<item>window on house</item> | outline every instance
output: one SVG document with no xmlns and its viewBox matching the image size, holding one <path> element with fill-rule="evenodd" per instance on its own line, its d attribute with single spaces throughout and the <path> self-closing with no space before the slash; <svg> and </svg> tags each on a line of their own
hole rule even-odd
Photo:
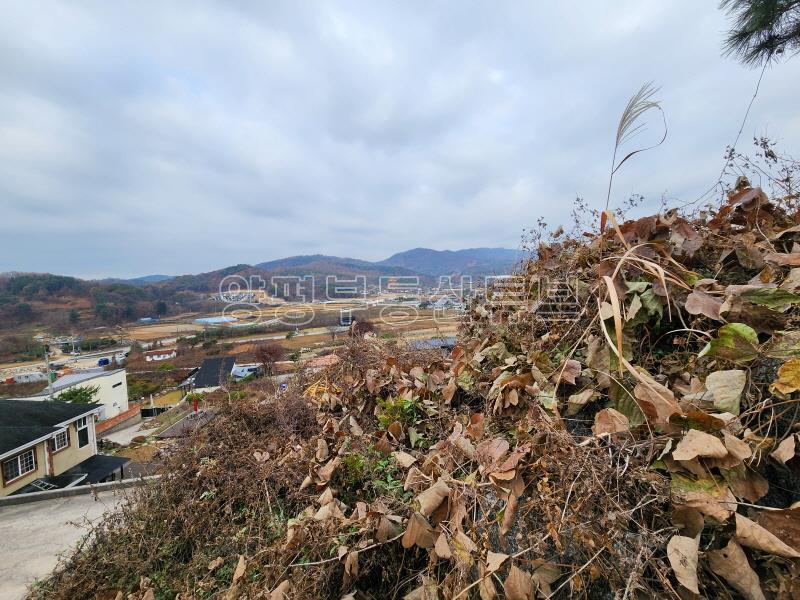
<svg viewBox="0 0 800 600">
<path fill-rule="evenodd" d="M 76 421 L 77 434 L 78 438 L 78 447 L 80 448 L 84 447 L 89 444 L 89 435 L 88 422 L 86 416 Z"/>
<path fill-rule="evenodd" d="M 58 451 L 69 446 L 69 435 L 67 430 L 60 432 L 53 438 L 53 450 Z"/>
<path fill-rule="evenodd" d="M 35 449 L 31 449 L 17 456 L 2 463 L 3 480 L 7 482 L 26 474 L 36 470 L 36 466 Z"/>
</svg>

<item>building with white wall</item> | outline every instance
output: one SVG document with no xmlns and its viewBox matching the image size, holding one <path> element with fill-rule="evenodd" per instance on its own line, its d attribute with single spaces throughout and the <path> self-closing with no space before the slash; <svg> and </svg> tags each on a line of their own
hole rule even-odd
<svg viewBox="0 0 800 600">
<path fill-rule="evenodd" d="M 168 360 L 177 357 L 177 350 L 174 348 L 157 348 L 159 349 L 149 350 L 144 352 L 144 357 L 147 362 Z"/>
<path fill-rule="evenodd" d="M 109 419 L 127 411 L 129 407 L 127 382 L 125 369 L 105 370 L 96 369 L 65 375 L 52 383 L 52 398 L 50 398 L 50 390 L 49 386 L 39 393 L 26 399 L 33 400 L 40 400 L 57 399 L 63 393 L 71 389 L 85 387 L 94 387 L 98 388 L 92 402 L 102 405 L 99 415 L 99 420 Z"/>
</svg>

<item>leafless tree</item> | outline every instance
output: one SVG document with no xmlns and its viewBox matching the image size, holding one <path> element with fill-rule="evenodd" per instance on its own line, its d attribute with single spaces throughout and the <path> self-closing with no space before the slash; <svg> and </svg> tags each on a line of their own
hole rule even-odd
<svg viewBox="0 0 800 600">
<path fill-rule="evenodd" d="M 284 359 L 286 354 L 285 348 L 276 343 L 269 343 L 258 346 L 256 350 L 256 359 L 263 367 L 265 374 L 270 375 L 274 374 L 275 363 Z"/>
</svg>

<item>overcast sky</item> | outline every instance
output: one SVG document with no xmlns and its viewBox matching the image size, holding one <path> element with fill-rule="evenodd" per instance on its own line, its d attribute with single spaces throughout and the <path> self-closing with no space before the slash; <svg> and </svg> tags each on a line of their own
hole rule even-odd
<svg viewBox="0 0 800 600">
<path fill-rule="evenodd" d="M 547 2 L 240 2 L 36 2 L 4 1 L 0 33 L 0 271 L 43 271 L 88 277 L 191 273 L 297 254 L 325 253 L 374 260 L 415 246 L 449 249 L 483 246 L 517 247 L 522 231 L 543 215 L 549 223 L 567 225 L 571 200 L 578 194 L 598 208 L 603 204 L 615 128 L 626 99 L 648 79 L 656 82 L 670 128 L 667 143 L 623 166 L 614 191 L 616 202 L 637 191 L 656 207 L 662 195 L 691 201 L 717 179 L 725 146 L 733 141 L 759 73 L 719 54 L 727 20 L 713 1 Z M 800 154 L 800 115 L 797 98 L 800 56 L 768 69 L 739 146 L 746 150 L 753 135 L 769 134 L 790 154 Z M 641 138 L 658 137 L 656 127 Z"/>
</svg>

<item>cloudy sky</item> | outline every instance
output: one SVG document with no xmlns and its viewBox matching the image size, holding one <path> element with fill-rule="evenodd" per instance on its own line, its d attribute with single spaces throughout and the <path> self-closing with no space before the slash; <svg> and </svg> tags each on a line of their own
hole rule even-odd
<svg viewBox="0 0 800 600">
<path fill-rule="evenodd" d="M 295 254 L 325 253 L 374 260 L 416 246 L 450 249 L 481 246 L 517 247 L 522 230 L 542 215 L 550 223 L 567 225 L 571 201 L 577 194 L 602 207 L 616 123 L 627 99 L 644 81 L 655 80 L 670 127 L 665 145 L 628 163 L 616 181 L 615 201 L 640 192 L 655 207 L 662 195 L 691 201 L 717 179 L 725 146 L 733 140 L 760 73 L 719 55 L 727 20 L 713 1 L 525 2 L 184 2 L 38 2 L 4 1 L 0 43 L 0 271 L 44 271 L 90 277 L 200 272 L 242 262 L 253 263 Z M 770 134 L 789 154 L 800 154 L 800 114 L 797 110 L 799 57 L 768 69 L 739 146 L 747 150 L 752 135 Z M 658 136 L 655 127 L 640 139 Z"/>
</svg>

